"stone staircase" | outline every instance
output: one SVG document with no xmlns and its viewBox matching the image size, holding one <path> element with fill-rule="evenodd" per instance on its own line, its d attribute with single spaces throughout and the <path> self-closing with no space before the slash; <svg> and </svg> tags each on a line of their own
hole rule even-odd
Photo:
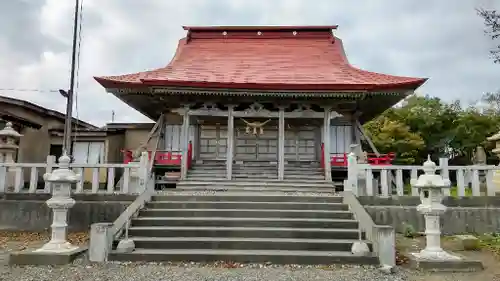
<svg viewBox="0 0 500 281">
<path fill-rule="evenodd" d="M 226 180 L 226 166 L 224 161 L 214 161 L 206 163 L 197 164 L 188 172 L 187 179 L 182 181 L 177 184 L 177 189 L 201 190 L 205 189 L 216 190 L 262 191 L 268 190 L 297 192 L 301 191 L 310 192 L 334 192 L 336 187 L 342 186 L 342 182 L 326 182 L 324 178 L 324 172 L 317 163 L 290 163 L 285 165 L 284 180 L 278 181 L 278 165 L 267 162 L 246 162 L 243 164 L 233 163 L 233 173 L 231 181 Z"/>
<path fill-rule="evenodd" d="M 135 243 L 135 251 L 128 253 L 121 253 L 114 250 L 109 254 L 109 259 L 117 261 L 183 261 L 206 262 L 215 261 L 286 264 L 378 264 L 378 259 L 372 252 L 364 256 L 357 256 L 350 253 L 352 244 L 360 238 L 364 240 L 364 233 L 359 232 L 358 225 L 347 205 L 342 203 L 342 197 L 327 194 L 287 195 L 278 188 L 262 192 L 227 192 L 173 191 L 168 191 L 156 196 L 140 212 L 137 217 L 132 219 L 128 235 Z"/>
<path fill-rule="evenodd" d="M 109 260 L 126 261 L 184 261 L 207 262 L 215 261 L 287 264 L 330 264 L 334 263 L 377 264 L 379 259 L 372 253 L 362 256 L 353 255 L 350 250 L 354 242 L 364 239 L 365 234 L 359 231 L 359 226 L 349 208 L 335 192 L 335 183 L 324 181 L 324 174 L 317 163 L 288 163 L 285 167 L 285 179 L 280 182 L 277 178 L 277 165 L 263 162 L 246 162 L 242 164 L 235 163 L 233 167 L 233 180 L 226 180 L 226 167 L 224 161 L 213 161 L 196 165 L 189 171 L 187 179 L 179 182 L 175 189 L 162 192 L 154 196 L 131 222 L 128 233 L 135 244 L 135 250 L 127 254 L 114 250 L 109 255 Z"/>
<path fill-rule="evenodd" d="M 351 245 L 360 238 L 364 238 L 364 234 L 359 232 L 358 225 L 347 205 L 342 204 L 342 198 L 337 196 L 276 195 L 275 193 L 253 193 L 229 192 L 207 193 L 203 195 L 188 194 L 184 191 L 171 191 L 154 197 L 131 223 L 128 236 L 135 242 L 135 250 L 130 253 L 120 253 L 115 250 L 110 253 L 109 259 L 119 261 L 187 261 L 204 262 L 217 261 L 286 264 L 331 264 L 335 263 L 356 264 L 377 264 L 378 260 L 374 254 L 359 256 L 351 254 Z"/>
</svg>

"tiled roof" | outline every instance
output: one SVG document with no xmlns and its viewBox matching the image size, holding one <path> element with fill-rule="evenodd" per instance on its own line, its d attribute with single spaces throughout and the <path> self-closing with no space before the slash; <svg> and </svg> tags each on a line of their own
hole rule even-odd
<svg viewBox="0 0 500 281">
<path fill-rule="evenodd" d="M 344 52 L 342 41 L 332 35 L 332 30 L 337 26 L 308 26 L 306 27 L 184 27 L 188 32 L 187 36 L 180 40 L 175 56 L 168 66 L 150 71 L 118 76 L 96 77 L 95 79 L 106 88 L 115 88 L 149 86 L 166 86 L 212 88 L 279 90 L 368 90 L 415 89 L 424 83 L 427 79 L 389 75 L 361 70 L 350 65 Z"/>
</svg>

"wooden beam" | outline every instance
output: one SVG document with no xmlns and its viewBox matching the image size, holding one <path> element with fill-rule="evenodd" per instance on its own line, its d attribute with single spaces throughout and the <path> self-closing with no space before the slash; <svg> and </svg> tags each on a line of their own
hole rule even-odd
<svg viewBox="0 0 500 281">
<path fill-rule="evenodd" d="M 257 112 L 234 111 L 233 114 L 234 117 L 243 117 L 266 118 L 279 118 L 279 111 L 269 111 L 265 110 L 267 111 Z M 284 112 L 285 118 L 293 118 L 300 119 L 304 118 L 319 119 L 324 119 L 324 112 L 306 111 L 293 111 L 291 112 Z M 196 110 L 188 110 L 188 114 L 192 116 L 200 116 L 223 117 L 228 117 L 228 111 L 222 110 L 195 109 Z M 184 113 L 184 109 L 174 109 L 172 111 L 182 115 Z M 339 116 L 332 113 L 332 119 L 336 118 Z"/>
<path fill-rule="evenodd" d="M 356 124 L 359 131 L 362 135 L 365 140 L 366 140 L 373 151 L 376 155 L 378 157 L 381 155 L 373 143 L 370 137 L 367 135 L 359 121 L 359 120 L 356 119 Z"/>
</svg>

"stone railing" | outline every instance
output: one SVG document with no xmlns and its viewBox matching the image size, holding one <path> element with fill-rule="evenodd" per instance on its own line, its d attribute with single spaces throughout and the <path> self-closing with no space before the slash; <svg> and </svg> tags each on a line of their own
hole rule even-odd
<svg viewBox="0 0 500 281">
<path fill-rule="evenodd" d="M 70 164 L 70 168 L 78 175 L 80 179 L 72 188 L 72 193 L 87 193 L 91 194 L 104 193 L 112 194 L 116 193 L 125 194 L 129 194 L 140 193 L 143 189 L 146 174 L 142 171 L 147 168 L 147 161 L 145 162 L 132 162 L 128 164 L 80 164 L 74 163 Z M 56 162 L 54 156 L 47 156 L 47 163 L 0 163 L 0 193 L 51 193 L 50 183 L 43 181 L 43 175 L 51 172 L 60 166 Z"/>
<path fill-rule="evenodd" d="M 372 218 L 360 203 L 355 195 L 349 191 L 345 191 L 343 198 L 343 203 L 348 204 L 351 211 L 359 222 L 360 230 L 364 232 L 368 241 L 372 242 L 373 246 L 373 250 L 377 255 L 381 266 L 384 271 L 392 271 L 396 265 L 395 248 L 395 232 L 393 226 L 379 225 L 375 224 Z"/>
<path fill-rule="evenodd" d="M 89 260 L 95 262 L 102 262 L 107 260 L 108 254 L 112 250 L 113 241 L 119 239 L 125 233 L 125 235 L 118 245 L 120 248 L 122 242 L 128 243 L 129 241 L 133 246 L 133 241 L 128 239 L 128 227 L 132 218 L 136 216 L 139 212 L 151 198 L 154 193 L 155 184 L 155 180 L 152 169 L 152 165 L 149 161 L 148 152 L 143 152 L 141 156 L 141 163 L 146 163 L 147 168 L 143 171 L 145 176 L 144 181 L 144 186 L 139 195 L 113 223 L 96 223 L 91 226 L 91 230 L 89 250 Z M 132 245 L 127 245 L 128 247 Z"/>
<path fill-rule="evenodd" d="M 361 196 L 379 196 L 383 197 L 396 196 L 418 196 L 418 190 L 410 185 L 411 180 L 415 180 L 419 175 L 423 173 L 423 166 L 409 165 L 373 165 L 357 163 L 356 157 L 351 153 L 348 160 L 348 177 L 345 183 L 345 187 L 356 195 Z M 500 182 L 497 183 L 496 179 L 500 179 L 500 167 L 491 165 L 448 166 L 447 159 L 441 158 L 437 167 L 437 173 L 441 175 L 445 178 L 451 180 L 451 188 L 444 189 L 444 196 L 466 197 L 471 196 L 495 196 L 496 192 L 500 192 Z"/>
</svg>

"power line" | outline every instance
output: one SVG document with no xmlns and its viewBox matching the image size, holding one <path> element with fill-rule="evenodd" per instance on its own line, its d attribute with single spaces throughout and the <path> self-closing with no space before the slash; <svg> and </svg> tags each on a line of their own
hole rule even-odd
<svg viewBox="0 0 500 281">
<path fill-rule="evenodd" d="M 11 92 L 59 92 L 59 90 L 51 89 L 38 89 L 20 88 L 0 88 L 0 91 Z"/>
</svg>

